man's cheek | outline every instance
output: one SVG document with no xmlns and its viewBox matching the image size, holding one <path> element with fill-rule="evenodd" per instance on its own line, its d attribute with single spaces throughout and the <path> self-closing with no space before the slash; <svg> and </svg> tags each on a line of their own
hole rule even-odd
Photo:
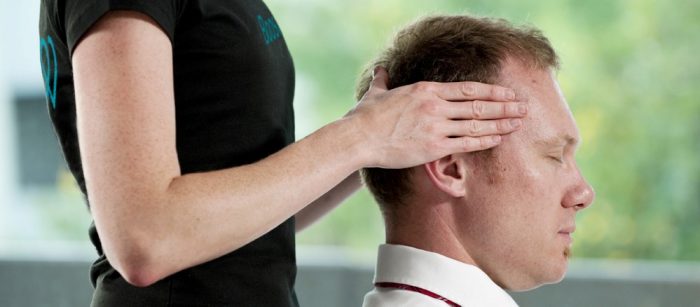
<svg viewBox="0 0 700 307">
<path fill-rule="evenodd" d="M 524 166 L 520 168 L 514 168 L 513 170 L 503 174 L 507 179 L 507 184 L 510 188 L 510 190 L 518 194 L 523 200 L 528 199 L 523 196 L 529 195 L 533 195 L 543 188 L 547 186 L 547 182 L 546 178 L 551 177 L 551 175 L 547 175 L 541 168 L 532 166 Z"/>
</svg>

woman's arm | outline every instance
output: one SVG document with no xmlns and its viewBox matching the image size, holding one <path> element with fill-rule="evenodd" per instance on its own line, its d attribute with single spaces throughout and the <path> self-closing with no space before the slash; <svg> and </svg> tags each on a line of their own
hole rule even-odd
<svg viewBox="0 0 700 307">
<path fill-rule="evenodd" d="M 345 117 L 327 125 L 303 139 L 254 164 L 202 173 L 181 174 L 176 149 L 175 115 L 171 44 L 164 32 L 149 18 L 139 13 L 118 11 L 106 14 L 90 30 L 75 49 L 73 59 L 77 120 L 81 156 L 92 213 L 107 258 L 129 283 L 139 286 L 147 286 L 171 274 L 229 253 L 266 233 L 320 197 L 362 167 L 407 167 L 433 160 L 453 152 L 482 149 L 495 146 L 490 137 L 469 136 L 511 132 L 505 120 L 494 126 L 491 120 L 482 130 L 453 119 L 519 117 L 516 103 L 451 102 L 447 101 L 476 99 L 505 100 L 505 89 L 472 83 L 422 83 L 389 91 L 385 90 L 386 74 L 382 70 L 361 103 Z"/>
<path fill-rule="evenodd" d="M 299 232 L 311 225 L 336 207 L 360 188 L 362 184 L 359 171 L 356 171 L 349 176 L 322 196 L 305 207 L 295 215 L 296 219 L 295 226 L 296 232 Z"/>
</svg>

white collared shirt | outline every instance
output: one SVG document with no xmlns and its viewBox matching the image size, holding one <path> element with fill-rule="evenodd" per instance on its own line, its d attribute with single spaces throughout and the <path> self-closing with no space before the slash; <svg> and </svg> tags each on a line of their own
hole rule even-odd
<svg viewBox="0 0 700 307">
<path fill-rule="evenodd" d="M 478 306 L 517 307 L 515 301 L 502 289 L 497 285 L 478 267 L 461 262 L 439 254 L 401 245 L 382 244 L 379 248 L 377 265 L 375 271 L 374 283 L 398 283 L 427 290 L 464 307 Z M 409 307 L 413 306 L 430 307 L 448 307 L 448 304 L 440 300 L 418 292 L 393 288 L 375 288 L 365 295 L 363 307 L 385 307 L 392 306 Z"/>
</svg>

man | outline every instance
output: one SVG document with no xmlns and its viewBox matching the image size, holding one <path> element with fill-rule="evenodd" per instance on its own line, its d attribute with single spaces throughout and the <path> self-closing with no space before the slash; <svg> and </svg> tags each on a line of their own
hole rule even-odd
<svg viewBox="0 0 700 307">
<path fill-rule="evenodd" d="M 376 287 L 365 296 L 364 306 L 517 306 L 504 290 L 521 291 L 560 281 L 566 272 L 576 213 L 590 205 L 594 197 L 593 190 L 580 174 L 574 156 L 580 138 L 574 120 L 555 78 L 558 59 L 548 40 L 536 29 L 514 27 L 506 21 L 465 16 L 437 16 L 420 20 L 399 32 L 392 46 L 385 51 L 374 64 L 388 68 L 391 88 L 419 81 L 449 82 L 467 80 L 499 84 L 516 90 L 516 99 L 528 103 L 528 117 L 514 122 L 523 128 L 504 137 L 500 146 L 486 151 L 450 155 L 418 167 L 397 170 L 363 169 L 364 179 L 380 206 L 385 222 L 387 244 L 380 246 L 374 281 Z M 360 97 L 367 88 L 369 77 L 366 72 L 357 91 Z M 455 129 L 451 127 L 435 125 L 431 129 Z M 480 104 L 474 104 L 477 115 Z M 428 107 L 425 112 L 437 111 Z"/>
</svg>

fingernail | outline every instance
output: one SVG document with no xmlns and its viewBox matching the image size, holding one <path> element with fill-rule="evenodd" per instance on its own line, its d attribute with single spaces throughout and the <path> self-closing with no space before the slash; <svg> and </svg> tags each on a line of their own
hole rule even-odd
<svg viewBox="0 0 700 307">
<path fill-rule="evenodd" d="M 521 126 L 522 122 L 520 119 L 512 119 L 511 118 L 510 123 L 513 128 L 519 128 Z"/>
<path fill-rule="evenodd" d="M 515 94 L 513 90 L 508 90 L 507 92 L 507 96 L 509 100 L 515 100 Z"/>
<path fill-rule="evenodd" d="M 491 137 L 491 141 L 493 144 L 497 144 L 500 143 L 501 139 L 501 136 L 497 135 L 495 135 Z"/>
<path fill-rule="evenodd" d="M 522 103 L 518 106 L 518 110 L 520 114 L 525 115 L 527 113 L 528 109 L 527 105 L 523 103 Z"/>
</svg>

